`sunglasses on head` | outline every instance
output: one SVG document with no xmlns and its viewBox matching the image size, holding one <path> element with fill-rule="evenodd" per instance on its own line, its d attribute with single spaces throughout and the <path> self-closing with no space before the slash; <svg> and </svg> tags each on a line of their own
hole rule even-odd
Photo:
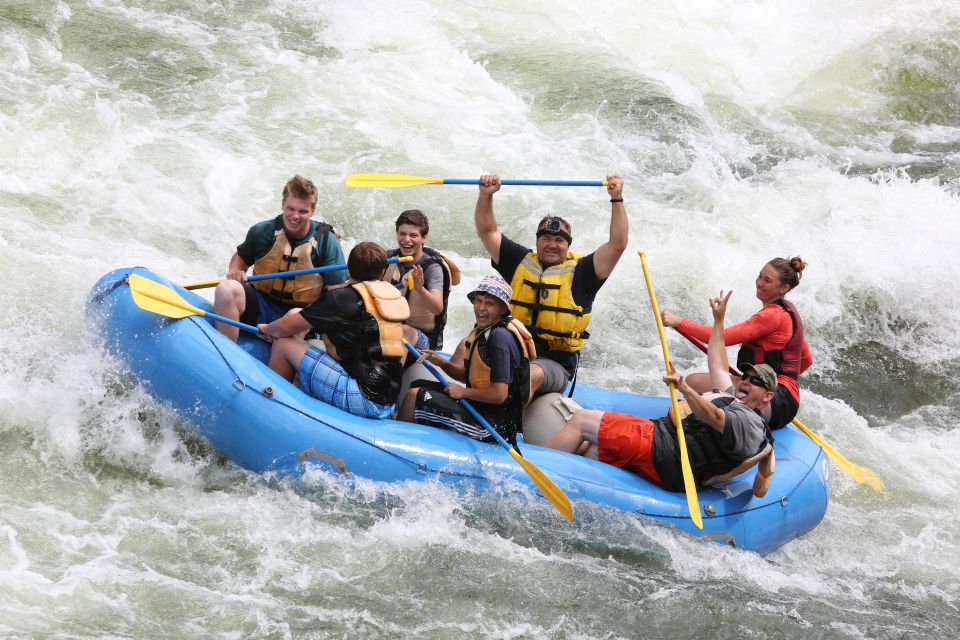
<svg viewBox="0 0 960 640">
<path fill-rule="evenodd" d="M 740 377 L 741 380 L 748 381 L 751 385 L 756 386 L 762 387 L 766 389 L 767 387 L 764 381 L 760 378 L 754 375 L 747 373 L 742 373 Z"/>
</svg>

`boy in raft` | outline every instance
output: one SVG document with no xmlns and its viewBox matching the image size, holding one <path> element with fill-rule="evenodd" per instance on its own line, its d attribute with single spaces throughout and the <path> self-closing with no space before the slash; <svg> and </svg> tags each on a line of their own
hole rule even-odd
<svg viewBox="0 0 960 640">
<path fill-rule="evenodd" d="M 382 280 L 387 264 L 386 251 L 374 242 L 361 242 L 352 249 L 347 262 L 350 278 L 346 287 L 328 290 L 315 302 L 303 309 L 267 324 L 257 325 L 265 335 L 273 340 L 269 367 L 291 382 L 298 373 L 300 388 L 309 395 L 359 416 L 378 419 L 388 418 L 393 411 L 400 385 L 405 351 L 402 341 L 403 322 L 410 315 L 407 302 L 395 287 Z M 316 330 L 323 340 L 325 351 L 309 344 L 301 336 L 310 329 Z"/>
<path fill-rule="evenodd" d="M 343 252 L 332 226 L 313 219 L 317 200 L 317 189 L 311 181 L 296 175 L 286 183 L 282 193 L 281 214 L 273 219 L 256 224 L 248 230 L 246 237 L 230 260 L 225 279 L 217 285 L 214 294 L 214 310 L 217 314 L 249 324 L 268 323 L 284 315 L 292 309 L 310 304 L 318 298 L 326 286 L 343 283 L 348 277 L 344 270 L 277 279 L 260 280 L 253 283 L 247 283 L 247 269 L 252 265 L 254 275 L 298 270 L 344 263 Z M 240 330 L 232 325 L 215 323 L 219 331 L 236 342 Z"/>
<path fill-rule="evenodd" d="M 674 383 L 685 398 L 680 404 L 685 441 L 694 480 L 698 486 L 710 486 L 727 480 L 760 463 L 752 491 L 760 498 L 766 493 L 774 468 L 772 436 L 760 411 L 769 403 L 777 387 L 777 377 L 772 368 L 765 364 L 747 366 L 736 386 L 728 371 L 728 361 L 724 343 L 723 321 L 730 295 L 721 291 L 720 296 L 710 300 L 714 323 L 708 347 L 708 368 L 714 389 L 725 389 L 723 393 L 700 394 L 689 386 L 684 376 L 675 370 L 662 379 L 666 384 Z M 597 445 L 600 461 L 627 469 L 671 491 L 684 491 L 677 434 L 671 409 L 669 415 L 653 421 L 629 415 L 593 410 L 578 410 L 565 427 L 548 442 L 549 447 L 569 452 L 578 451 L 584 441 Z"/>
<path fill-rule="evenodd" d="M 623 181 L 618 175 L 607 175 L 607 191 L 612 205 L 608 240 L 589 255 L 576 254 L 569 251 L 573 239 L 570 224 L 560 217 L 546 216 L 538 225 L 535 250 L 518 244 L 499 231 L 493 210 L 493 196 L 500 188 L 500 178 L 495 175 L 482 175 L 475 212 L 475 228 L 491 259 L 491 265 L 512 285 L 511 312 L 533 335 L 538 357 L 531 365 L 531 395 L 563 391 L 569 379 L 574 379 L 579 360 L 579 352 L 589 336 L 587 329 L 595 296 L 617 264 L 628 243 L 628 221 L 622 197 Z"/>
<path fill-rule="evenodd" d="M 476 324 L 470 334 L 459 343 L 450 361 L 429 350 L 424 351 L 424 358 L 441 368 L 451 378 L 466 383 L 466 388 L 452 383 L 444 389 L 441 384 L 430 381 L 419 381 L 420 386 L 408 391 L 398 414 L 399 419 L 454 430 L 477 440 L 492 441 L 493 437 L 456 401 L 462 398 L 469 400 L 476 410 L 508 441 L 514 442 L 522 424 L 522 410 L 529 393 L 529 362 L 536 356 L 531 337 L 522 324 L 509 315 L 510 287 L 500 276 L 486 276 L 467 297 L 473 305 Z"/>
<path fill-rule="evenodd" d="M 406 323 L 411 330 L 405 332 L 405 338 L 419 350 L 427 349 L 442 350 L 443 333 L 447 320 L 448 298 L 451 287 L 459 284 L 460 272 L 456 265 L 448 258 L 439 252 L 425 245 L 429 232 L 429 220 L 421 210 L 411 209 L 401 213 L 395 223 L 398 248 L 388 252 L 388 258 L 408 256 L 414 258 L 411 263 L 389 265 L 384 279 L 395 285 L 404 283 L 404 295 L 410 307 L 410 317 Z"/>
</svg>

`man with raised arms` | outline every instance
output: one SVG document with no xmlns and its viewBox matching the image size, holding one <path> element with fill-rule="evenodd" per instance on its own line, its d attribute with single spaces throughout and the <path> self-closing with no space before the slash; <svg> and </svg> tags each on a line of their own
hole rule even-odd
<svg viewBox="0 0 960 640">
<path fill-rule="evenodd" d="M 618 175 L 607 175 L 607 189 L 611 204 L 609 239 L 592 253 L 586 255 L 571 253 L 572 231 L 568 221 L 556 216 L 545 216 L 538 225 L 535 250 L 518 244 L 499 231 L 493 210 L 493 196 L 501 187 L 498 175 L 482 175 L 475 212 L 475 224 L 478 235 L 491 258 L 492 266 L 510 283 L 512 291 L 511 314 L 525 325 L 533 336 L 538 356 L 531 364 L 531 395 L 564 390 L 568 381 L 575 376 L 581 348 L 589 336 L 587 330 L 595 297 L 618 262 L 628 243 L 628 221 L 622 197 L 623 181 Z"/>
<path fill-rule="evenodd" d="M 247 270 L 252 264 L 254 275 L 342 264 L 346 262 L 340 245 L 331 225 L 312 219 L 317 201 L 317 189 L 311 181 L 296 175 L 286 183 L 282 193 L 281 212 L 276 218 L 258 223 L 248 230 L 246 237 L 230 260 L 226 277 L 214 290 L 214 313 L 248 324 L 269 323 L 295 308 L 306 306 L 316 300 L 328 285 L 343 283 L 348 278 L 345 270 L 283 278 L 247 282 Z M 235 342 L 240 329 L 217 322 L 215 328 Z"/>
<path fill-rule="evenodd" d="M 714 323 L 708 347 L 708 370 L 714 389 L 725 389 L 723 393 L 700 394 L 688 384 L 685 376 L 675 370 L 662 379 L 666 384 L 674 383 L 685 399 L 679 404 L 685 441 L 694 480 L 698 486 L 711 486 L 732 478 L 759 463 L 753 489 L 757 497 L 765 495 L 774 470 L 773 439 L 761 412 L 770 402 L 777 387 L 777 376 L 768 364 L 749 365 L 735 386 L 729 372 L 729 364 L 725 347 L 723 321 L 730 295 L 722 293 L 710 301 Z M 548 442 L 546 446 L 573 453 L 580 450 L 584 442 L 596 444 L 600 461 L 629 470 L 671 491 L 684 491 L 678 439 L 671 408 L 668 415 L 654 421 L 630 415 L 594 410 L 578 410 L 565 427 Z"/>
</svg>

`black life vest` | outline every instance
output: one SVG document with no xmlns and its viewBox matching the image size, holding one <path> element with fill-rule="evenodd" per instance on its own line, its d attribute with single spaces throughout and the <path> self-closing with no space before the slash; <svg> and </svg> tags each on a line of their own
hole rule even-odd
<svg viewBox="0 0 960 640">
<path fill-rule="evenodd" d="M 694 481 L 699 486 L 713 485 L 718 477 L 725 477 L 747 460 L 755 458 L 754 464 L 760 460 L 758 454 L 765 453 L 769 445 L 773 443 L 772 434 L 764 419 L 765 438 L 756 453 L 746 458 L 732 456 L 721 447 L 722 433 L 697 418 L 693 413 L 682 419 L 684 435 Z M 672 440 L 675 460 L 655 465 L 661 478 L 661 486 L 672 491 L 682 491 L 684 486 L 679 456 L 679 445 L 675 426 L 671 417 L 665 416 L 657 420 L 655 439 L 667 436 Z M 722 396 L 710 400 L 714 405 L 722 409 L 737 400 L 731 396 Z"/>
<path fill-rule="evenodd" d="M 411 300 L 411 291 L 407 288 L 404 294 L 411 306 L 411 316 L 407 324 L 423 331 L 429 341 L 430 349 L 435 350 L 442 349 L 443 343 L 443 333 L 447 322 L 448 310 L 448 299 L 451 287 L 459 282 L 459 277 L 456 278 L 457 282 L 453 282 L 454 277 L 452 271 L 450 260 L 434 249 L 423 246 L 425 268 L 430 264 L 436 264 L 440 266 L 443 277 L 442 293 L 443 307 L 441 313 L 434 316 L 425 310 L 419 309 Z M 387 281 L 395 285 L 399 284 L 402 280 L 401 269 L 397 264 L 390 264 L 384 276 Z M 387 252 L 387 258 L 400 257 L 400 249 L 393 249 Z"/>
<path fill-rule="evenodd" d="M 791 338 L 783 349 L 773 350 L 766 350 L 755 341 L 746 342 L 742 344 L 737 356 L 737 367 L 742 370 L 744 364 L 769 364 L 778 375 L 785 375 L 795 379 L 799 377 L 801 370 L 801 362 L 804 340 L 803 325 L 796 307 L 790 302 L 784 299 L 773 301 L 788 313 L 792 321 L 793 331 Z"/>
</svg>

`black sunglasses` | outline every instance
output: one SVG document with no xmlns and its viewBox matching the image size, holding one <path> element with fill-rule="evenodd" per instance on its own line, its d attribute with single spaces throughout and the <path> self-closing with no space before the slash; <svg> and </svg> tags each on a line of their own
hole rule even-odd
<svg viewBox="0 0 960 640">
<path fill-rule="evenodd" d="M 740 377 L 741 381 L 742 380 L 748 381 L 751 385 L 755 386 L 759 386 L 767 389 L 767 386 L 763 380 L 755 375 L 751 375 L 747 373 L 743 373 Z"/>
</svg>

